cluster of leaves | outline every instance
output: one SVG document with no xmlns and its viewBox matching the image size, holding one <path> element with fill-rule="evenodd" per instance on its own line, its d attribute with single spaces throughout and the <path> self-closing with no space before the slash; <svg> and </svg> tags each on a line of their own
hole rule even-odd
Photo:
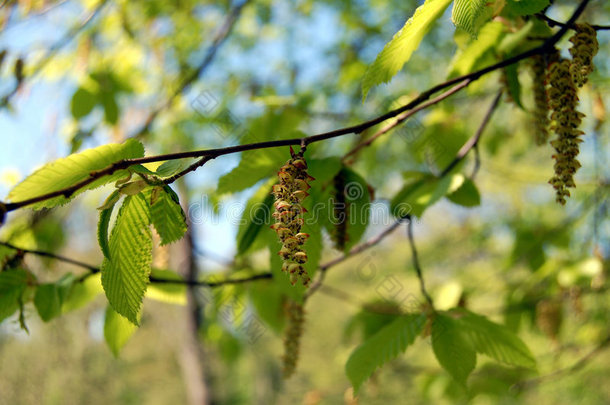
<svg viewBox="0 0 610 405">
<path fill-rule="evenodd" d="M 114 351 L 115 339 L 123 340 L 109 331 L 125 331 L 127 322 L 138 326 L 143 300 L 151 274 L 152 250 L 151 224 L 159 236 L 162 245 L 174 242 L 182 238 L 187 229 L 186 218 L 175 192 L 162 179 L 171 176 L 182 168 L 173 161 L 159 166 L 154 172 L 139 165 L 99 178 L 69 197 L 61 196 L 43 201 L 35 205 L 35 209 L 50 208 L 67 203 L 79 193 L 111 183 L 116 187 L 101 207 L 98 228 L 98 239 L 104 258 L 100 271 L 102 285 L 109 303 L 109 314 L 105 330 Z M 21 201 L 43 193 L 53 192 L 78 183 L 88 178 L 93 173 L 121 160 L 141 157 L 145 154 L 142 144 L 134 139 L 121 144 L 110 144 L 87 150 L 47 164 L 20 183 L 10 192 L 9 198 L 14 201 Z M 10 315 L 31 298 L 43 320 L 47 321 L 59 315 L 66 303 L 78 299 L 72 296 L 81 294 L 78 290 L 85 288 L 85 279 L 95 278 L 96 269 L 84 277 L 77 278 L 70 274 L 51 284 L 39 284 L 31 272 L 11 266 L 9 261 L 2 272 L 2 286 L 7 292 L 3 296 L 3 319 Z M 122 198 L 121 206 L 114 218 L 114 225 L 109 233 L 114 207 Z M 30 286 L 34 297 L 25 293 Z M 134 172 L 139 179 L 131 180 Z"/>
</svg>

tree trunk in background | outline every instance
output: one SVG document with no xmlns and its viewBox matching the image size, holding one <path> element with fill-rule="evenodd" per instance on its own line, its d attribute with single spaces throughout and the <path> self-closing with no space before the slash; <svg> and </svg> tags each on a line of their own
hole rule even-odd
<svg viewBox="0 0 610 405">
<path fill-rule="evenodd" d="M 196 288 L 187 287 L 187 301 L 184 333 L 179 333 L 182 340 L 181 344 L 182 348 L 178 359 L 182 370 L 186 391 L 187 400 L 189 405 L 207 405 L 211 403 L 211 397 L 206 370 L 206 359 L 202 344 L 199 338 L 199 330 L 202 317 L 203 305 L 198 301 Z M 188 280 L 196 280 L 198 276 L 198 270 L 194 255 L 191 224 L 187 217 L 188 231 L 184 238 L 172 248 L 172 253 L 170 257 L 170 268 L 177 269 Z M 180 187 L 181 200 L 187 205 L 188 200 L 184 187 Z M 183 207 L 186 213 L 188 207 Z"/>
</svg>

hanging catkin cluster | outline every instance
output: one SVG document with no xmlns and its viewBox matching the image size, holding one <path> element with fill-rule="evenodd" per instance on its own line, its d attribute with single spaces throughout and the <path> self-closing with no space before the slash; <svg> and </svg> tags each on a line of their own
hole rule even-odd
<svg viewBox="0 0 610 405">
<path fill-rule="evenodd" d="M 300 231 L 303 224 L 303 214 L 305 210 L 301 203 L 308 195 L 309 186 L 308 182 L 315 179 L 307 174 L 307 165 L 303 157 L 303 149 L 297 154 L 290 148 L 292 158 L 282 167 L 278 173 L 279 183 L 273 186 L 273 193 L 275 197 L 275 211 L 273 216 L 277 222 L 271 227 L 276 231 L 282 246 L 278 253 L 283 260 L 282 270 L 290 275 L 290 281 L 294 286 L 299 278 L 306 287 L 309 283 L 310 279 L 303 265 L 307 260 L 307 255 L 302 247 L 309 235 Z"/>
<path fill-rule="evenodd" d="M 570 53 L 572 57 L 572 63 L 570 67 L 570 72 L 575 83 L 578 87 L 582 87 L 588 80 L 588 75 L 593 71 L 594 67 L 592 60 L 597 53 L 599 48 L 595 30 L 588 24 L 578 24 L 576 27 L 576 32 L 569 40 L 574 44 L 570 49 Z"/>
<path fill-rule="evenodd" d="M 537 145 L 543 145 L 548 141 L 549 135 L 548 127 L 549 125 L 549 117 L 548 119 L 549 108 L 546 89 L 546 71 L 547 63 L 544 56 L 540 55 L 535 55 L 532 59 L 531 67 L 533 75 L 534 112 L 533 110 L 535 130 L 535 141 Z"/>
<path fill-rule="evenodd" d="M 342 169 L 335 177 L 333 181 L 334 183 L 334 203 L 332 208 L 333 210 L 333 227 L 330 233 L 330 236 L 336 249 L 343 251 L 345 247 L 347 240 L 348 209 L 347 208 L 345 191 L 346 185 L 346 178 L 345 173 Z"/>
<path fill-rule="evenodd" d="M 573 176 L 581 165 L 576 157 L 579 153 L 579 145 L 582 141 L 579 137 L 584 133 L 578 129 L 584 115 L 576 110 L 578 102 L 577 89 L 572 77 L 570 69 L 571 64 L 569 60 L 563 59 L 552 64 L 549 68 L 549 81 L 550 87 L 548 93 L 549 105 L 552 111 L 551 118 L 551 128 L 558 137 L 550 143 L 557 152 L 552 156 L 555 160 L 554 168 L 556 173 L 549 182 L 556 189 L 556 201 L 562 205 L 566 203 L 565 198 L 571 195 L 568 189 L 575 187 Z"/>
<path fill-rule="evenodd" d="M 303 332 L 304 316 L 304 308 L 302 304 L 291 301 L 290 300 L 285 306 L 288 323 L 286 330 L 284 339 L 283 374 L 284 378 L 288 378 L 294 373 L 298 361 L 300 345 L 300 340 Z"/>
</svg>

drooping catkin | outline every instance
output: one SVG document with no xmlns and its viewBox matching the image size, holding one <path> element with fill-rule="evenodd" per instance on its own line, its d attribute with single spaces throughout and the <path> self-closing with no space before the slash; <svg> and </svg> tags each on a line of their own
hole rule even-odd
<svg viewBox="0 0 610 405">
<path fill-rule="evenodd" d="M 571 64 L 569 60 L 562 59 L 550 65 L 549 70 L 549 86 L 548 95 L 549 105 L 552 111 L 551 118 L 551 128 L 558 137 L 550 142 L 556 152 L 553 156 L 555 160 L 554 168 L 555 174 L 549 182 L 556 189 L 556 201 L 562 205 L 566 204 L 566 197 L 570 196 L 569 188 L 575 187 L 574 174 L 581 166 L 576 157 L 579 153 L 580 136 L 584 134 L 579 128 L 584 115 L 576 110 L 578 103 L 577 89 L 573 80 L 570 69 Z"/>
<path fill-rule="evenodd" d="M 345 172 L 341 169 L 337 174 L 333 180 L 334 186 L 334 195 L 332 220 L 333 226 L 330 235 L 336 249 L 342 251 L 344 250 L 347 240 L 348 209 L 347 208 L 345 191 L 346 185 L 346 179 Z"/>
<path fill-rule="evenodd" d="M 548 126 L 549 128 L 549 107 L 546 88 L 546 73 L 547 63 L 544 56 L 540 55 L 536 55 L 531 58 L 531 67 L 533 75 L 533 83 L 532 87 L 534 98 L 534 108 L 533 112 L 535 131 L 535 141 L 537 145 L 543 145 L 548 141 L 549 135 Z"/>
<path fill-rule="evenodd" d="M 594 70 L 593 59 L 599 49 L 596 32 L 590 25 L 585 23 L 576 25 L 575 30 L 576 32 L 570 39 L 573 45 L 569 50 L 572 57 L 572 63 L 570 67 L 570 71 L 575 84 L 580 88 L 587 82 L 589 74 Z"/>
<path fill-rule="evenodd" d="M 285 308 L 288 322 L 285 333 L 284 340 L 283 371 L 284 378 L 288 378 L 295 372 L 298 361 L 300 348 L 300 342 L 303 332 L 303 328 L 305 317 L 304 306 L 301 304 L 294 301 L 290 301 L 286 303 Z"/>
<path fill-rule="evenodd" d="M 310 279 L 303 265 L 308 260 L 307 255 L 302 247 L 309 235 L 300 231 L 304 222 L 302 214 L 306 211 L 301 202 L 309 195 L 307 191 L 310 187 L 309 182 L 315 179 L 307 174 L 307 164 L 303 157 L 303 149 L 297 154 L 290 148 L 291 158 L 278 172 L 279 183 L 273 186 L 273 192 L 275 199 L 273 216 L 277 222 L 271 227 L 276 231 L 282 246 L 278 253 L 283 260 L 282 271 L 289 274 L 291 284 L 295 285 L 299 278 L 305 287 L 309 284 Z"/>
</svg>

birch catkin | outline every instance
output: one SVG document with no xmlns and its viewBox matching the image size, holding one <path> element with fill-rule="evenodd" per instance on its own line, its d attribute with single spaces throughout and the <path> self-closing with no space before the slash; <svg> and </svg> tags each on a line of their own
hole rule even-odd
<svg viewBox="0 0 610 405">
<path fill-rule="evenodd" d="M 309 182 L 315 179 L 307 174 L 307 164 L 303 157 L 303 151 L 296 153 L 290 148 L 291 158 L 278 172 L 279 183 L 273 187 L 273 193 L 276 199 L 274 205 L 276 211 L 272 214 L 276 221 L 272 227 L 276 232 L 282 245 L 278 253 L 283 260 L 282 271 L 289 274 L 291 284 L 295 284 L 300 279 L 303 285 L 308 286 L 310 279 L 303 265 L 308 260 L 307 255 L 302 246 L 310 235 L 300 232 L 304 222 L 302 214 L 306 211 L 301 202 L 308 196 Z"/>
</svg>

